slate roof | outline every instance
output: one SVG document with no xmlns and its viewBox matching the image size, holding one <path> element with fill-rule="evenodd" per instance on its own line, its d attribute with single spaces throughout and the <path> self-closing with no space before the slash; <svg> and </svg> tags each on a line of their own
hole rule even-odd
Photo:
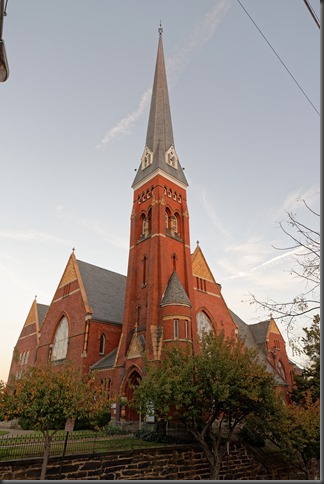
<svg viewBox="0 0 324 484">
<path fill-rule="evenodd" d="M 90 366 L 90 370 L 96 370 L 100 369 L 113 368 L 115 361 L 117 352 L 117 348 L 113 350 L 108 354 L 92 365 Z"/>
<path fill-rule="evenodd" d="M 232 311 L 230 309 L 230 313 L 232 317 L 238 328 L 238 338 L 245 342 L 244 343 L 247 348 L 252 349 L 258 350 L 258 347 L 251 331 L 251 326 L 247 324 Z"/>
<path fill-rule="evenodd" d="M 287 384 L 274 369 L 267 359 L 267 355 L 264 351 L 260 351 L 260 345 L 263 349 L 267 332 L 266 330 L 264 333 L 264 328 L 267 327 L 265 323 L 269 323 L 270 322 L 263 322 L 250 325 L 247 324 L 232 311 L 230 310 L 231 315 L 238 328 L 238 336 L 244 343 L 247 348 L 252 349 L 258 351 L 257 356 L 260 363 L 265 365 L 267 370 L 274 375 L 275 380 L 278 385 L 282 385 L 286 386 Z M 257 335 L 259 343 L 258 344 L 254 336 L 254 332 Z M 264 340 L 261 339 L 264 334 Z"/>
<path fill-rule="evenodd" d="M 160 304 L 161 306 L 170 305 L 184 305 L 192 307 L 191 303 L 187 294 L 180 281 L 176 272 L 174 271 L 171 276 L 167 285 Z"/>
<path fill-rule="evenodd" d="M 45 318 L 45 316 L 49 308 L 49 306 L 47 305 L 37 303 L 37 309 L 38 317 L 39 327 L 40 329 Z"/>
<path fill-rule="evenodd" d="M 93 311 L 92 319 L 122 324 L 126 286 L 126 276 L 93 265 L 79 260 L 77 260 L 78 265 L 89 304 Z"/>
<path fill-rule="evenodd" d="M 263 344 L 265 343 L 266 339 L 267 332 L 269 327 L 270 321 L 268 320 L 269 321 L 264 321 L 254 324 L 250 326 L 252 332 L 255 340 L 258 345 Z"/>
<path fill-rule="evenodd" d="M 176 169 L 165 162 L 165 154 L 172 144 L 175 149 L 174 142 L 171 115 L 168 91 L 165 65 L 162 40 L 162 36 L 160 32 L 158 47 L 150 110 L 146 140 L 146 146 L 153 154 L 153 160 L 151 164 L 142 170 L 141 164 L 138 170 L 133 183 L 133 187 L 144 180 L 159 168 L 187 186 L 189 186 L 179 161 Z"/>
</svg>

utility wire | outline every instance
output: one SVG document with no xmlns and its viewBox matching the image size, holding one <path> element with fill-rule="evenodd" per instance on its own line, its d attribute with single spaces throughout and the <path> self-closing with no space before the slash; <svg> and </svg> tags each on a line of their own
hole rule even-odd
<svg viewBox="0 0 324 484">
<path fill-rule="evenodd" d="M 304 0 L 304 2 L 309 11 L 318 27 L 320 30 L 320 23 L 318 18 L 315 12 L 307 0 Z"/>
<path fill-rule="evenodd" d="M 291 77 L 300 90 L 306 98 L 318 115 L 320 116 L 320 114 L 305 92 L 285 64 L 262 32 L 256 23 L 252 18 L 240 1 L 241 0 L 237 0 L 237 1 L 242 8 L 250 19 L 257 29 L 269 46 L 283 66 Z"/>
</svg>

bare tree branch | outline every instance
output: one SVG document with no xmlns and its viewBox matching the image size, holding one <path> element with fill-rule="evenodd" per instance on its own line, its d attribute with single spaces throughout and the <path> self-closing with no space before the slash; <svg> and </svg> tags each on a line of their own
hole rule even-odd
<svg viewBox="0 0 324 484">
<path fill-rule="evenodd" d="M 286 329 L 289 343 L 290 342 L 293 329 L 296 322 L 304 316 L 320 311 L 320 233 L 317 229 L 318 219 L 321 216 L 316 211 L 312 210 L 304 199 L 299 199 L 304 205 L 308 212 L 316 217 L 313 228 L 298 220 L 297 215 L 291 212 L 287 212 L 287 218 L 286 223 L 290 229 L 286 228 L 283 221 L 278 222 L 279 227 L 282 231 L 294 244 L 285 248 L 273 246 L 276 250 L 286 251 L 289 250 L 294 250 L 294 262 L 297 265 L 290 270 L 290 275 L 305 282 L 305 290 L 290 301 L 278 302 L 271 299 L 264 301 L 257 298 L 254 294 L 250 294 L 251 298 L 247 301 L 251 304 L 255 304 L 267 311 L 275 318 L 280 320 L 286 324 Z"/>
</svg>

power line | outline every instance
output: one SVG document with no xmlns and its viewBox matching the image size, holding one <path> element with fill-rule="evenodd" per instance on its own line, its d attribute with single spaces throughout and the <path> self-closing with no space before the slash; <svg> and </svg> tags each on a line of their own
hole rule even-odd
<svg viewBox="0 0 324 484">
<path fill-rule="evenodd" d="M 320 116 L 320 114 L 305 92 L 285 64 L 278 54 L 267 39 L 260 29 L 256 23 L 239 0 L 237 0 L 237 1 L 242 8 L 246 14 L 250 19 L 257 29 L 269 46 L 286 70 L 297 86 L 311 105 L 318 115 Z"/>
<path fill-rule="evenodd" d="M 318 18 L 315 12 L 307 0 L 304 0 L 304 2 L 309 11 L 318 27 L 320 30 L 320 23 Z"/>
</svg>

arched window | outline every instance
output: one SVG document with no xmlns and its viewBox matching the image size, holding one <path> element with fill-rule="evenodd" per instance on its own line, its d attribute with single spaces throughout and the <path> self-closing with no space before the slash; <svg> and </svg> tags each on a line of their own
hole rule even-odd
<svg viewBox="0 0 324 484">
<path fill-rule="evenodd" d="M 103 389 L 107 399 L 109 399 L 111 390 L 111 378 L 103 378 L 105 379 L 101 380 L 101 384 L 103 387 Z"/>
<path fill-rule="evenodd" d="M 63 316 L 59 324 L 55 334 L 52 352 L 51 358 L 53 361 L 65 359 L 66 357 L 68 345 L 68 324 L 67 317 Z"/>
<path fill-rule="evenodd" d="M 174 226 L 174 230 L 177 235 L 180 235 L 181 233 L 180 214 L 179 216 L 178 212 L 175 212 L 174 216 L 175 222 Z"/>
<path fill-rule="evenodd" d="M 99 349 L 99 353 L 100 355 L 104 355 L 105 351 L 105 343 L 106 339 L 104 334 L 103 333 L 100 337 Z"/>
<path fill-rule="evenodd" d="M 141 219 L 141 235 L 143 236 L 145 234 L 146 222 L 146 218 L 144 214 L 142 214 Z"/>
<path fill-rule="evenodd" d="M 176 233 L 178 233 L 178 220 L 176 216 L 173 216 L 172 219 L 172 227 L 171 227 L 173 232 Z"/>
<path fill-rule="evenodd" d="M 277 365 L 277 369 L 279 374 L 284 381 L 286 381 L 286 376 L 285 372 L 284 367 L 281 361 L 279 360 Z"/>
<path fill-rule="evenodd" d="M 204 333 L 208 333 L 213 332 L 213 329 L 212 322 L 204 311 L 200 311 L 196 316 L 197 324 L 198 336 L 202 337 Z"/>
<path fill-rule="evenodd" d="M 151 231 L 151 223 L 152 213 L 152 209 L 150 208 L 148 212 L 147 219 L 147 224 L 146 229 L 147 231 L 147 235 L 149 235 Z"/>
<path fill-rule="evenodd" d="M 165 223 L 166 229 L 170 230 L 170 225 L 171 213 L 168 207 L 167 209 L 166 207 L 165 212 Z"/>
</svg>

